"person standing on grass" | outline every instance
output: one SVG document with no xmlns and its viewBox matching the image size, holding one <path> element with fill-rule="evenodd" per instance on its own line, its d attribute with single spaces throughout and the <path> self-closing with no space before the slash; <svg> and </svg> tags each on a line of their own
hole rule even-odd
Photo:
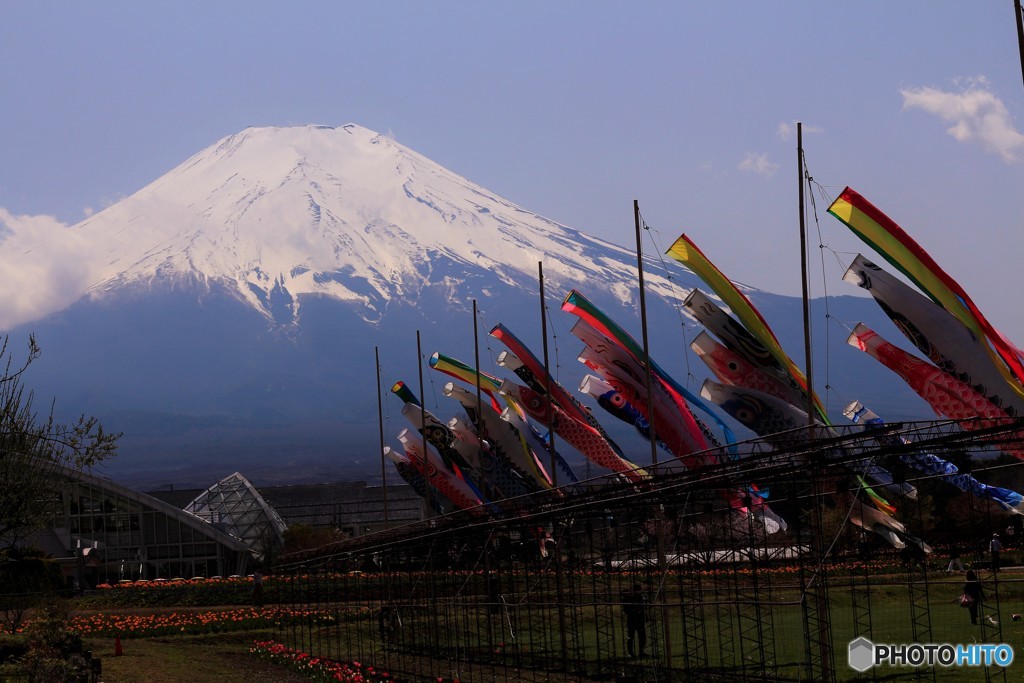
<svg viewBox="0 0 1024 683">
<path fill-rule="evenodd" d="M 645 657 L 646 637 L 646 600 L 640 583 L 634 583 L 631 591 L 623 591 L 621 595 L 623 613 L 625 617 L 627 637 L 626 639 L 627 651 L 631 658 Z M 638 648 L 639 655 L 634 646 Z"/>
<path fill-rule="evenodd" d="M 967 606 L 970 616 L 972 625 L 977 625 L 979 610 L 983 601 L 983 592 L 982 585 L 980 581 L 973 570 L 967 570 L 965 577 L 965 582 L 963 585 L 963 595 L 971 598 Z"/>
<path fill-rule="evenodd" d="M 989 547 L 992 563 L 992 572 L 998 572 L 1000 561 L 1000 554 L 1003 548 L 1003 546 L 998 533 L 994 533 L 990 542 Z"/>
<path fill-rule="evenodd" d="M 950 551 L 949 555 L 950 559 L 949 563 L 947 567 L 947 572 L 960 571 L 964 571 L 964 567 L 961 560 L 961 554 L 958 547 L 954 546 Z"/>
<path fill-rule="evenodd" d="M 252 593 L 253 603 L 255 607 L 262 607 L 263 603 L 263 580 L 260 572 L 256 571 L 253 576 L 253 584 Z"/>
</svg>

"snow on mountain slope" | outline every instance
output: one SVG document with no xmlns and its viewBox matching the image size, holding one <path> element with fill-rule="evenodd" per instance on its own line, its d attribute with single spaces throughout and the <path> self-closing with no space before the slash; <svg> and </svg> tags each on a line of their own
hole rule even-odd
<svg viewBox="0 0 1024 683">
<path fill-rule="evenodd" d="M 144 285 L 156 281 L 223 281 L 252 306 L 272 318 L 271 297 L 285 295 L 291 321 L 298 319 L 301 295 L 322 295 L 358 304 L 365 320 L 377 320 L 393 298 L 414 299 L 421 288 L 432 281 L 432 273 L 484 270 L 512 287 L 535 289 L 538 261 L 554 284 L 601 283 L 625 301 L 637 290 L 633 253 L 532 214 L 378 133 L 351 124 L 336 128 L 319 126 L 251 128 L 222 139 L 141 190 L 72 228 L 104 255 L 88 292 L 92 297 L 130 285 Z M 668 288 L 666 281 L 654 276 L 649 284 L 655 290 Z M 456 270 L 441 265 L 445 259 L 464 266 Z M 460 283 L 453 281 L 443 283 L 455 290 Z"/>
<path fill-rule="evenodd" d="M 44 349 L 43 360 L 32 368 L 32 386 L 42 396 L 60 396 L 59 417 L 69 420 L 82 413 L 100 415 L 109 429 L 126 433 L 118 460 L 110 466 L 124 479 L 206 485 L 232 471 L 270 478 L 293 476 L 348 479 L 377 476 L 379 452 L 373 387 L 381 382 L 372 361 L 379 354 L 385 384 L 416 377 L 423 368 L 411 349 L 423 339 L 425 355 L 438 351 L 467 361 L 481 350 L 481 367 L 498 372 L 486 330 L 501 321 L 530 345 L 538 340 L 537 264 L 543 262 L 548 305 L 575 287 L 639 339 L 635 254 L 528 212 L 377 133 L 351 124 L 340 127 L 252 128 L 221 140 L 131 196 L 72 227 L 49 231 L 43 225 L 7 230 L 0 212 L 1 274 L 11 289 L 0 305 L 0 323 L 16 335 L 35 333 Z M 669 282 L 652 263 L 646 272 L 651 349 L 665 369 L 698 393 L 702 368 L 689 351 L 676 303 L 698 279 L 685 273 Z M 898 393 L 865 355 L 853 352 L 838 337 L 826 341 L 844 355 L 828 381 L 894 419 L 902 419 L 911 392 Z M 555 375 L 571 390 L 586 371 L 575 359 L 581 345 L 568 331 L 576 317 L 556 313 L 549 318 Z M 800 300 L 751 291 L 787 349 L 802 348 Z M 830 309 L 835 319 L 874 322 L 880 315 L 868 299 L 851 299 Z M 470 298 L 480 300 L 481 341 L 472 338 L 478 321 L 468 314 Z M 427 373 L 423 397 L 439 395 L 436 373 Z M 622 422 L 620 446 L 639 438 Z M 26 283 L 27 271 L 8 268 L 29 261 L 35 281 Z M 20 306 L 15 315 L 3 313 L 3 306 Z M 451 416 L 455 407 L 435 407 Z"/>
</svg>

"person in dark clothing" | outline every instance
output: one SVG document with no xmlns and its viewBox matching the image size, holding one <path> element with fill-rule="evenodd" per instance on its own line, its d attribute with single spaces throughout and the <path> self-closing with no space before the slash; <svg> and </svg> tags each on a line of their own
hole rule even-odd
<svg viewBox="0 0 1024 683">
<path fill-rule="evenodd" d="M 487 598 L 487 612 L 490 614 L 500 614 L 501 610 L 501 589 L 499 576 L 493 571 L 490 571 L 485 574 L 485 578 Z"/>
<path fill-rule="evenodd" d="M 393 643 L 397 634 L 400 623 L 400 619 L 397 607 L 390 604 L 386 604 L 381 606 L 378 616 L 379 633 L 382 642 L 386 644 Z"/>
<path fill-rule="evenodd" d="M 622 610 L 626 620 L 626 630 L 627 636 L 626 641 L 627 651 L 630 657 L 645 657 L 646 635 L 646 599 L 642 591 L 641 583 L 635 583 L 630 591 L 623 591 L 621 596 L 622 600 Z M 634 647 L 638 647 L 638 652 Z"/>
<path fill-rule="evenodd" d="M 260 572 L 256 571 L 253 576 L 252 599 L 255 607 L 262 607 L 263 603 L 263 580 Z"/>
<path fill-rule="evenodd" d="M 963 595 L 969 597 L 971 601 L 967 605 L 972 624 L 977 626 L 979 611 L 983 602 L 983 591 L 981 582 L 978 580 L 974 571 L 968 570 L 965 576 L 965 582 L 963 586 Z"/>
<path fill-rule="evenodd" d="M 997 572 L 1000 565 L 1000 557 L 1003 546 L 1000 538 L 998 534 L 994 533 L 989 544 L 989 548 L 992 560 L 992 571 Z"/>
<path fill-rule="evenodd" d="M 920 568 L 924 568 L 925 556 L 924 551 L 917 545 L 913 543 L 908 543 L 900 553 L 901 558 L 908 569 L 912 569 L 916 566 Z"/>
</svg>

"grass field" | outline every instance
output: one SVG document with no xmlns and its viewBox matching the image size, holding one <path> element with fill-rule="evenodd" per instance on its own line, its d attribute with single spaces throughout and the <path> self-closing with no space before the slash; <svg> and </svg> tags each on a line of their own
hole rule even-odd
<svg viewBox="0 0 1024 683">
<path fill-rule="evenodd" d="M 487 680 L 472 675 L 474 664 L 484 671 L 486 662 L 520 666 L 547 665 L 558 660 L 562 636 L 557 627 L 560 619 L 571 626 L 565 640 L 589 671 L 622 672 L 636 667 L 624 654 L 622 617 L 615 602 L 565 606 L 561 615 L 550 603 L 513 604 L 499 618 L 473 602 L 453 599 L 405 612 L 394 650 L 433 655 L 439 664 L 431 669 L 417 668 L 425 674 L 462 663 L 463 680 Z M 700 596 L 669 596 L 664 607 L 652 605 L 649 632 L 651 658 L 639 664 L 653 675 L 656 663 L 664 662 L 664 622 L 669 622 L 673 669 L 685 670 L 687 661 L 697 661 L 709 671 L 728 671 L 739 679 L 762 677 L 806 678 L 804 624 L 797 586 L 780 580 L 760 596 L 759 604 L 740 602 L 730 589 L 716 593 L 711 581 Z M 984 575 L 988 599 L 982 614 L 991 615 L 996 624 L 971 625 L 968 612 L 957 604 L 963 577 L 941 573 L 928 580 L 928 610 L 920 610 L 914 623 L 910 589 L 902 575 L 873 575 L 869 592 L 857 596 L 870 607 L 871 639 L 877 643 L 1009 643 L 1017 653 L 1024 651 L 1024 621 L 1012 622 L 1011 614 L 1024 611 L 1024 573 L 1006 571 L 997 583 Z M 375 624 L 363 622 L 298 634 L 299 646 L 339 658 L 348 653 L 401 671 L 393 650 L 382 648 Z M 855 638 L 854 593 L 848 579 L 836 578 L 830 584 L 829 598 L 836 679 L 855 680 L 858 674 L 847 665 L 848 643 Z M 987 680 L 984 669 L 936 668 L 936 677 L 945 680 Z M 701 649 L 684 645 L 683 617 L 702 619 L 696 629 L 707 642 Z M 883 668 L 877 675 L 913 678 L 913 670 Z M 1024 671 L 1024 658 L 1007 672 L 1011 678 Z M 611 623 L 612 634 L 600 634 Z M 990 671 L 1001 676 L 998 666 Z"/>
<path fill-rule="evenodd" d="M 550 603 L 513 604 L 500 615 L 491 614 L 477 602 L 450 599 L 405 614 L 396 642 L 382 644 L 376 619 L 363 618 L 327 626 L 266 628 L 235 632 L 122 639 L 123 656 L 114 656 L 115 642 L 110 638 L 86 637 L 86 645 L 102 662 L 105 683 L 169 683 L 183 681 L 294 682 L 308 680 L 299 674 L 248 654 L 253 639 L 279 640 L 316 655 L 343 660 L 356 659 L 408 675 L 407 680 L 452 679 L 456 673 L 462 681 L 567 680 L 530 669 L 533 664 L 557 660 L 562 634 L 556 629 L 560 616 Z M 672 639 L 673 669 L 682 670 L 697 649 L 684 650 L 683 617 L 701 616 L 700 631 L 707 644 L 697 653 L 711 671 L 727 671 L 738 680 L 762 675 L 804 678 L 804 624 L 796 586 L 781 579 L 762 591 L 758 605 L 740 602 L 731 588 L 717 593 L 712 580 L 698 596 L 669 595 L 664 609 L 652 604 L 649 630 L 652 656 L 636 663 L 625 657 L 620 609 L 616 603 L 565 605 L 562 615 L 571 628 L 564 637 L 582 661 L 601 663 L 597 668 L 645 681 L 664 660 L 664 620 Z M 1008 679 L 1022 678 L 1024 669 L 1024 621 L 1011 621 L 1012 613 L 1024 613 L 1024 571 L 1002 571 L 998 582 L 983 574 L 989 602 L 985 609 L 999 625 L 971 626 L 967 611 L 957 604 L 963 577 L 941 573 L 929 575 L 929 611 L 916 627 L 918 635 L 930 630 L 928 641 L 938 643 L 1008 642 L 1022 659 L 1005 672 Z M 901 574 L 872 576 L 870 593 L 871 637 L 875 643 L 910 643 L 916 641 L 911 606 L 911 591 Z M 855 680 L 858 674 L 847 666 L 847 645 L 854 636 L 854 594 L 847 580 L 837 576 L 830 581 L 830 613 L 837 680 Z M 937 680 L 1002 680 L 1002 670 L 937 668 Z M 150 607 L 146 608 L 91 608 L 90 612 L 172 613 L 189 607 Z M 913 679 L 912 670 L 887 668 L 874 672 L 879 679 Z M 377 602 L 347 603 L 344 607 L 369 607 L 376 613 Z"/>
<path fill-rule="evenodd" d="M 122 640 L 123 656 L 115 657 L 115 641 L 111 639 L 94 639 L 87 641 L 94 655 L 101 658 L 103 670 L 101 680 L 105 683 L 174 683 L 211 681 L 221 681 L 227 683 L 308 683 L 309 679 L 295 672 L 251 656 L 248 651 L 255 637 L 273 637 L 272 631 L 194 636 L 180 636 Z"/>
</svg>

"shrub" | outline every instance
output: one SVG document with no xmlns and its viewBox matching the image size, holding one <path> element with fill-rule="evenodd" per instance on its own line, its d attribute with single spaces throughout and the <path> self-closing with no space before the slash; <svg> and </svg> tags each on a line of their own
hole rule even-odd
<svg viewBox="0 0 1024 683">
<path fill-rule="evenodd" d="M 0 624 L 7 633 L 16 633 L 22 625 L 29 610 L 41 602 L 52 598 L 63 587 L 60 569 L 53 560 L 43 558 L 40 553 L 30 550 L 18 550 L 6 549 L 0 552 Z"/>
<path fill-rule="evenodd" d="M 28 652 L 19 662 L 33 680 L 61 683 L 77 681 L 88 673 L 88 665 L 82 653 L 82 640 L 80 635 L 69 628 L 70 612 L 66 604 L 62 601 L 53 600 L 42 606 L 25 629 L 25 634 L 28 640 Z"/>
</svg>

